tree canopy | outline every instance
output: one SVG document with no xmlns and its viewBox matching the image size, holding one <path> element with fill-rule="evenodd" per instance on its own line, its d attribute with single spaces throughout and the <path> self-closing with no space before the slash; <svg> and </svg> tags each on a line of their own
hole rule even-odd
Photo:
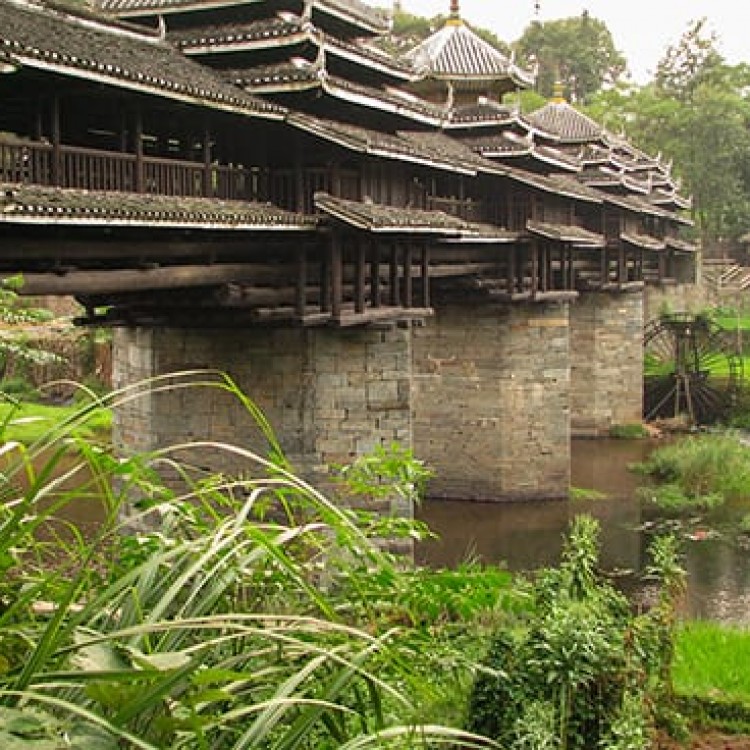
<svg viewBox="0 0 750 750">
<path fill-rule="evenodd" d="M 626 60 L 616 49 L 610 32 L 604 23 L 585 12 L 580 16 L 544 22 L 532 22 L 514 46 L 521 61 L 529 68 L 537 67 L 537 90 L 545 97 L 552 96 L 556 81 L 564 82 L 572 101 L 582 103 L 605 86 L 615 84 L 626 72 Z"/>
</svg>

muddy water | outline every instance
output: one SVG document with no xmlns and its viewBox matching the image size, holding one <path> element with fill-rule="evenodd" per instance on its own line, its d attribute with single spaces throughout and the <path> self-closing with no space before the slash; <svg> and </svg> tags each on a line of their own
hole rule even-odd
<svg viewBox="0 0 750 750">
<path fill-rule="evenodd" d="M 731 506 L 712 516 L 695 515 L 678 521 L 662 516 L 650 503 L 637 500 L 635 490 L 646 480 L 628 469 L 628 465 L 642 460 L 656 444 L 649 441 L 574 440 L 572 462 L 572 483 L 575 487 L 599 490 L 607 494 L 607 499 L 594 501 L 558 501 L 523 503 L 474 503 L 447 501 L 426 501 L 418 512 L 419 519 L 426 521 L 439 538 L 420 545 L 417 551 L 418 563 L 433 567 L 452 567 L 467 559 L 504 563 L 514 571 L 526 571 L 558 563 L 564 534 L 571 519 L 577 514 L 588 513 L 599 519 L 601 527 L 601 562 L 604 569 L 613 573 L 623 588 L 637 596 L 648 596 L 648 587 L 641 582 L 641 575 L 648 562 L 648 546 L 653 534 L 666 531 L 676 534 L 681 541 L 688 578 L 688 593 L 684 614 L 750 624 L 750 551 L 747 537 L 737 532 L 737 520 L 750 511 L 750 507 Z"/>
</svg>

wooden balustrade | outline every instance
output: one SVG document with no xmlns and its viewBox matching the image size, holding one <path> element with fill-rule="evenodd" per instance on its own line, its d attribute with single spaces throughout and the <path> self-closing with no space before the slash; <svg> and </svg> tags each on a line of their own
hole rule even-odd
<svg viewBox="0 0 750 750">
<path fill-rule="evenodd" d="M 0 138 L 0 182 L 33 184 L 100 191 L 138 192 L 137 186 L 141 185 L 144 192 L 160 195 L 195 197 L 213 197 L 229 200 L 263 200 L 268 198 L 263 193 L 257 171 L 235 165 L 218 165 L 147 156 L 140 160 L 133 154 L 67 146 L 59 147 L 59 162 L 54 165 L 55 151 L 50 143 Z M 139 178 L 139 167 L 143 173 Z"/>
</svg>

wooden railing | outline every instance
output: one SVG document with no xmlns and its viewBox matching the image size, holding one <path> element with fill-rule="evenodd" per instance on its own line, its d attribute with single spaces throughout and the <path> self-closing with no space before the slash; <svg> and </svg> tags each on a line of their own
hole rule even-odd
<svg viewBox="0 0 750 750">
<path fill-rule="evenodd" d="M 258 172 L 241 166 L 210 164 L 149 156 L 137 157 L 131 154 L 67 146 L 55 150 L 51 144 L 18 139 L 6 140 L 0 139 L 0 182 L 31 184 L 100 191 L 140 192 L 161 195 L 246 200 L 268 200 L 267 190 L 263 190 L 264 181 L 259 179 Z"/>
</svg>

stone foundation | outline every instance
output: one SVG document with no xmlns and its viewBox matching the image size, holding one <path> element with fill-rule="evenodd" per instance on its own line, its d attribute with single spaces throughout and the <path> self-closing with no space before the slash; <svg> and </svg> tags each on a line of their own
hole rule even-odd
<svg viewBox="0 0 750 750">
<path fill-rule="evenodd" d="M 114 338 L 115 386 L 120 387 L 163 374 L 207 369 L 224 371 L 260 409 L 271 425 L 287 458 L 306 477 L 331 464 L 345 464 L 380 444 L 411 445 L 410 382 L 411 354 L 409 332 L 397 329 L 344 331 L 291 329 L 259 330 L 143 329 L 116 329 Z M 266 456 L 271 446 L 241 401 L 221 388 L 196 385 L 147 395 L 117 409 L 115 424 L 116 446 L 124 452 L 142 451 L 190 440 L 213 440 L 241 446 Z M 235 455 L 201 450 L 200 459 L 211 470 L 233 472 L 245 469 Z M 191 379 L 205 382 L 209 378 L 203 373 Z"/>
<path fill-rule="evenodd" d="M 639 293 L 628 294 L 586 293 L 571 305 L 571 427 L 573 436 L 592 437 L 608 435 L 613 426 L 641 423 L 643 407 L 643 296 Z"/>
<path fill-rule="evenodd" d="M 414 364 L 413 397 L 414 431 L 414 453 L 432 467 L 436 475 L 429 488 L 430 497 L 489 501 L 562 497 L 567 496 L 570 478 L 569 389 L 569 321 L 567 304 L 516 306 L 444 304 L 423 328 L 415 329 L 413 347 Z"/>
</svg>

